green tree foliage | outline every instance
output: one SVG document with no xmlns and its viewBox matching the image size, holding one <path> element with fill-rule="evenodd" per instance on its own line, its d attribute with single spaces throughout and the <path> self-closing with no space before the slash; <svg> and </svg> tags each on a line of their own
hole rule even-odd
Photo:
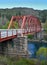
<svg viewBox="0 0 47 65">
<path fill-rule="evenodd" d="M 6 18 L 10 21 L 12 16 L 11 14 L 6 14 Z"/>
<path fill-rule="evenodd" d="M 44 23 L 46 22 L 47 16 L 47 10 L 43 10 L 39 12 L 41 13 L 39 14 L 41 18 L 41 22 Z"/>
<path fill-rule="evenodd" d="M 13 26 L 12 28 L 12 24 L 10 28 L 11 30 L 14 26 L 14 29 L 18 29 L 18 22 L 17 21 L 13 21 Z"/>
<path fill-rule="evenodd" d="M 43 60 L 47 58 L 47 48 L 43 47 L 39 48 L 39 49 L 36 54 L 38 55 L 36 56 L 40 59 L 44 59 Z"/>
<path fill-rule="evenodd" d="M 43 14 L 42 19 L 42 23 L 45 23 L 46 19 L 46 18 Z"/>
<path fill-rule="evenodd" d="M 29 39 L 33 39 L 35 37 L 33 35 L 29 34 L 28 37 Z"/>
<path fill-rule="evenodd" d="M 3 27 L 4 26 L 0 25 L 0 29 L 3 29 Z"/>
<path fill-rule="evenodd" d="M 47 19 L 43 26 L 44 29 L 46 34 L 47 34 Z"/>
<path fill-rule="evenodd" d="M 0 25 L 0 29 L 7 29 L 10 22 L 8 22 L 10 21 L 6 22 L 6 24 L 2 26 L 3 25 Z M 18 24 L 15 20 L 14 23 L 14 28 L 16 29 L 20 28 L 18 26 Z M 9 28 L 12 29 L 12 26 Z"/>
<path fill-rule="evenodd" d="M 19 8 L 21 7 L 17 8 L 7 9 L 0 9 L 0 16 L 6 16 L 10 22 L 11 16 L 15 16 L 28 15 L 34 15 L 38 17 L 41 21 L 42 22 L 44 23 L 47 17 L 47 10 L 41 10 L 43 11 L 39 10 L 35 10 L 31 8 Z M 37 15 L 37 13 L 38 13 L 38 14 Z"/>
<path fill-rule="evenodd" d="M 14 25 L 15 29 L 18 29 L 18 22 L 16 21 L 14 21 Z"/>
<path fill-rule="evenodd" d="M 40 61 L 37 59 L 30 59 L 22 58 L 18 59 L 15 57 L 11 57 L 7 56 L 9 57 L 4 56 L 0 56 L 0 65 L 47 65 L 47 61 L 45 60 Z"/>
<path fill-rule="evenodd" d="M 6 23 L 6 24 L 2 26 L 2 29 L 7 29 L 9 24 L 9 22 Z"/>
<path fill-rule="evenodd" d="M 42 60 L 40 64 L 43 65 L 47 65 L 47 60 Z"/>
<path fill-rule="evenodd" d="M 1 14 L 0 12 L 0 16 L 1 18 Z"/>
<path fill-rule="evenodd" d="M 46 22 L 44 24 L 44 30 L 47 31 L 47 19 Z"/>
</svg>

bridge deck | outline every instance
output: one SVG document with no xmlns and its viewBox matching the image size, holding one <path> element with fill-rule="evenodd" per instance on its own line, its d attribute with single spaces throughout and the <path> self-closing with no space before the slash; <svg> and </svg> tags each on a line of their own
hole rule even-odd
<svg viewBox="0 0 47 65">
<path fill-rule="evenodd" d="M 28 30 L 24 29 L 0 29 L 0 42 L 13 38 L 17 37 L 17 35 L 21 34 L 19 35 L 23 34 L 27 34 L 32 33 L 30 34 L 35 33 L 35 29 L 26 29 Z M 37 31 L 38 33 L 40 30 L 40 28 L 38 28 Z"/>
</svg>

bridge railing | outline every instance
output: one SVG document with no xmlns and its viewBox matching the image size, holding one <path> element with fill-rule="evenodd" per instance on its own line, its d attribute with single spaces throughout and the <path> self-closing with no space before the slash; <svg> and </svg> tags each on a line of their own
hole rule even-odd
<svg viewBox="0 0 47 65">
<path fill-rule="evenodd" d="M 19 35 L 23 34 L 26 34 L 36 32 L 36 29 L 30 28 L 32 29 L 27 29 L 29 28 L 25 29 L 0 29 L 0 38 L 3 38 L 16 35 L 21 34 Z M 37 28 L 37 31 L 40 31 L 40 28 Z"/>
<path fill-rule="evenodd" d="M 0 32 L 0 38 L 3 38 L 15 35 L 17 34 L 16 31 L 17 30 L 11 29 L 13 30 L 8 29 L 10 30 L 6 29 L 1 29 Z"/>
<path fill-rule="evenodd" d="M 12 36 L 20 34 L 21 34 L 25 31 L 22 29 L 0 29 L 0 38 L 3 38 Z"/>
</svg>

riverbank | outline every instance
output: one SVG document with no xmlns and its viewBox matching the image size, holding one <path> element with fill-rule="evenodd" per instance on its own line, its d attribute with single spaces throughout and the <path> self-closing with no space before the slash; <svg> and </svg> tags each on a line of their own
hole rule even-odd
<svg viewBox="0 0 47 65">
<path fill-rule="evenodd" d="M 30 58 L 37 58 L 37 52 L 41 53 L 43 51 L 44 53 L 42 54 L 43 55 L 43 54 L 46 54 L 46 52 L 45 51 L 47 51 L 45 50 L 47 48 L 47 43 L 44 43 L 44 42 L 42 43 L 42 42 L 40 43 L 40 42 L 34 42 L 34 41 L 33 42 L 31 41 L 28 42 L 28 50 L 30 52 Z M 45 59 L 43 57 L 41 58 L 41 56 L 40 57 L 38 56 L 40 59 Z M 41 51 L 41 50 L 43 50 Z M 39 54 L 38 55 L 39 55 Z M 41 54 L 40 54 L 41 55 Z M 46 57 L 46 56 L 45 57 Z"/>
<path fill-rule="evenodd" d="M 28 42 L 38 42 L 47 43 L 47 41 L 45 40 L 37 40 L 31 39 L 33 40 L 29 39 L 28 38 Z"/>
<path fill-rule="evenodd" d="M 12 58 L 4 56 L 0 56 L 0 65 L 47 65 L 47 61 L 45 60 L 40 61 L 39 59 L 32 59 L 20 58 L 16 57 L 18 58 L 14 57 L 12 57 Z"/>
</svg>

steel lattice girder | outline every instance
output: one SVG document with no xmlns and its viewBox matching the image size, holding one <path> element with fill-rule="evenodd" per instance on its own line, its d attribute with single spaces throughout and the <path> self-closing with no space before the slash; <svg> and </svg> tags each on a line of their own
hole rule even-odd
<svg viewBox="0 0 47 65">
<path fill-rule="evenodd" d="M 26 23 L 27 21 L 28 25 L 27 27 L 30 28 L 30 27 L 33 28 L 35 27 L 37 33 L 37 29 L 39 26 L 41 31 L 42 26 L 41 28 L 41 24 L 38 18 L 34 16 L 29 15 L 27 16 L 12 16 L 11 20 L 9 24 L 8 29 L 10 29 L 10 27 L 14 25 L 13 22 L 15 20 L 17 20 L 18 24 L 18 25 L 21 29 L 25 29 L 26 27 Z M 19 20 L 22 19 L 22 23 L 20 27 L 19 23 L 20 25 Z"/>
</svg>

